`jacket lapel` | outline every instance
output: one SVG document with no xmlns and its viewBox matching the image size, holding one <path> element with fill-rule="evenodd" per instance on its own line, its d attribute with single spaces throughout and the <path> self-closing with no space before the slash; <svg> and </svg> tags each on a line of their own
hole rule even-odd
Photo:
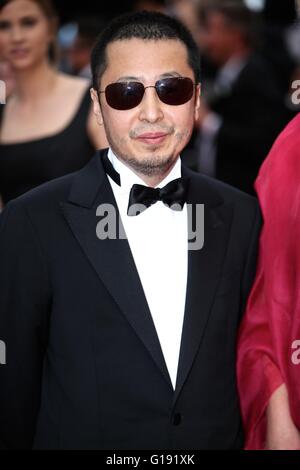
<svg viewBox="0 0 300 470">
<path fill-rule="evenodd" d="M 114 208 L 118 226 L 119 214 L 114 195 L 102 165 L 103 150 L 97 153 L 87 166 L 75 175 L 68 201 L 60 206 L 71 230 L 98 276 L 116 302 L 160 370 L 171 389 L 172 385 L 153 321 L 131 252 L 127 239 L 111 239 L 99 240 L 96 234 L 96 229 L 99 219 L 96 214 L 97 208 L 102 204 L 107 204 Z M 188 277 L 185 310 L 176 387 L 174 395 L 174 405 L 186 380 L 203 337 L 221 272 L 231 224 L 232 210 L 231 206 L 225 206 L 217 191 L 212 190 L 206 179 L 182 167 L 183 176 L 189 177 L 190 181 L 187 202 L 191 206 L 204 203 L 204 247 L 199 250 L 188 250 Z"/>
<path fill-rule="evenodd" d="M 231 225 L 232 211 L 231 205 L 226 206 L 216 190 L 212 190 L 205 177 L 193 173 L 183 167 L 183 176 L 190 176 L 190 183 L 187 203 L 195 209 L 195 204 L 204 204 L 204 244 L 201 250 L 188 250 L 188 277 L 185 310 L 176 387 L 173 401 L 174 405 L 186 380 L 202 340 L 209 317 L 219 279 L 221 275 Z M 192 221 L 189 216 L 189 227 Z"/>
<path fill-rule="evenodd" d="M 68 202 L 62 204 L 63 213 L 74 235 L 97 274 L 143 343 L 156 364 L 171 387 L 172 385 L 155 328 L 127 239 L 111 239 L 99 240 L 96 234 L 96 229 L 99 219 L 96 214 L 97 208 L 102 204 L 109 205 L 116 214 L 118 228 L 119 214 L 114 195 L 102 165 L 102 155 L 100 151 L 89 164 L 75 176 Z"/>
</svg>

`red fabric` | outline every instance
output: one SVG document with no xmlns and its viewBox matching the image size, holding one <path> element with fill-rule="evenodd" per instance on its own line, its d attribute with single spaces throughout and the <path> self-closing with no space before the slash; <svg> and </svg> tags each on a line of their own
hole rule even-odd
<svg viewBox="0 0 300 470">
<path fill-rule="evenodd" d="M 255 184 L 261 207 L 264 221 L 260 241 L 258 265 L 256 278 L 248 300 L 247 309 L 239 330 L 237 372 L 241 406 L 246 436 L 246 449 L 264 449 L 265 443 L 266 420 L 265 411 L 272 393 L 284 382 L 287 386 L 292 417 L 296 425 L 300 430 L 300 365 L 294 364 L 292 360 L 293 349 L 292 345 L 295 340 L 300 340 L 300 113 L 288 125 L 277 139 L 261 168 Z"/>
</svg>

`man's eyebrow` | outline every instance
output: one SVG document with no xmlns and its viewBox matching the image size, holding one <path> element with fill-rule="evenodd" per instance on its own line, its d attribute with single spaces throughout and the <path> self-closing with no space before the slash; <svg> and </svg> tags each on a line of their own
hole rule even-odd
<svg viewBox="0 0 300 470">
<path fill-rule="evenodd" d="M 121 76 L 123 77 L 119 77 L 116 81 L 116 82 L 133 81 L 139 81 L 143 78 L 142 77 L 130 76 Z"/>
<path fill-rule="evenodd" d="M 171 71 L 160 75 L 159 77 L 161 78 L 170 77 L 179 77 L 183 76 L 179 73 L 175 71 Z"/>
<path fill-rule="evenodd" d="M 116 82 L 133 81 L 143 81 L 143 78 L 145 77 L 139 76 L 122 76 L 117 79 Z M 157 78 L 177 77 L 179 77 L 183 76 L 179 73 L 175 71 L 168 71 L 170 72 L 166 72 L 158 76 L 160 77 Z"/>
</svg>

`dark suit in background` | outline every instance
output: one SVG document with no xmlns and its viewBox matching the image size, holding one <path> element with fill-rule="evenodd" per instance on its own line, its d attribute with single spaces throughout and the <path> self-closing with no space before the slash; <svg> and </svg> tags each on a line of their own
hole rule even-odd
<svg viewBox="0 0 300 470">
<path fill-rule="evenodd" d="M 233 83 L 229 85 L 216 84 L 209 88 L 209 92 L 205 96 L 205 83 L 204 88 L 205 99 L 210 110 L 219 115 L 222 121 L 220 129 L 214 138 L 215 150 L 215 177 L 251 194 L 255 194 L 253 185 L 261 165 L 277 136 L 287 122 L 293 115 L 285 106 L 283 97 L 266 61 L 257 54 L 251 54 Z M 194 138 L 182 155 L 190 167 L 201 171 L 199 164 L 201 157 L 201 131 L 194 133 Z"/>
<path fill-rule="evenodd" d="M 217 112 L 223 118 L 223 123 L 217 138 L 217 157 L 216 174 L 217 178 L 250 193 L 254 192 L 253 185 L 261 165 L 277 136 L 288 120 L 288 112 L 285 107 L 281 96 L 271 73 L 266 63 L 257 55 L 252 54 L 248 61 L 233 85 L 231 91 L 227 94 L 212 97 L 209 103 L 213 111 Z"/>
</svg>

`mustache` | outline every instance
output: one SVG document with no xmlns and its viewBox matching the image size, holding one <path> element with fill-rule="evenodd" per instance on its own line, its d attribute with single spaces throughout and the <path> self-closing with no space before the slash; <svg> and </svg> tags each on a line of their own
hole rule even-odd
<svg viewBox="0 0 300 470">
<path fill-rule="evenodd" d="M 143 134 L 148 133 L 159 133 L 159 132 L 163 133 L 170 134 L 174 133 L 175 129 L 173 126 L 162 126 L 156 127 L 142 126 L 144 127 L 139 127 L 130 131 L 128 135 L 132 138 L 136 138 Z"/>
</svg>

